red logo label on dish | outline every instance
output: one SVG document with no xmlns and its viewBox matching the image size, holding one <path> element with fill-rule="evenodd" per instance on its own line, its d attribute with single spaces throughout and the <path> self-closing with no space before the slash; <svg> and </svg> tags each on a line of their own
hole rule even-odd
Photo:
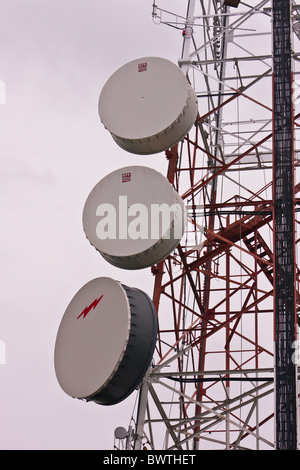
<svg viewBox="0 0 300 470">
<path fill-rule="evenodd" d="M 102 294 L 99 299 L 95 299 L 90 305 L 91 306 L 86 307 L 77 318 L 78 320 L 83 314 L 83 318 L 85 318 L 88 313 L 89 313 L 91 309 L 95 309 L 98 304 L 102 298 L 103 296 Z"/>
<path fill-rule="evenodd" d="M 138 64 L 138 72 L 142 72 L 147 71 L 147 63 L 142 63 Z"/>
<path fill-rule="evenodd" d="M 122 183 L 129 182 L 131 181 L 131 172 L 127 173 L 122 173 Z"/>
</svg>

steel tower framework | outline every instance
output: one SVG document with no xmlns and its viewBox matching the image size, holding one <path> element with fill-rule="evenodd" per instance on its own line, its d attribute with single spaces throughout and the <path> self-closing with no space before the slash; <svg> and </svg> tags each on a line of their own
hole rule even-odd
<svg viewBox="0 0 300 470">
<path fill-rule="evenodd" d="M 153 21 L 177 29 L 183 36 L 183 47 L 179 64 L 185 71 L 198 96 L 199 114 L 194 127 L 184 140 L 166 152 L 169 180 L 185 200 L 188 217 L 188 230 L 179 247 L 165 260 L 152 268 L 154 279 L 153 300 L 158 311 L 159 335 L 154 363 L 141 385 L 135 432 L 133 436 L 134 448 L 194 450 L 199 449 L 248 449 L 297 448 L 297 390 L 297 306 L 299 302 L 298 231 L 297 209 L 299 205 L 298 148 L 299 117 L 298 100 L 298 81 L 300 7 L 295 2 L 272 0 L 250 0 L 246 2 L 207 0 L 189 0 L 186 15 L 168 11 L 153 3 Z"/>
</svg>

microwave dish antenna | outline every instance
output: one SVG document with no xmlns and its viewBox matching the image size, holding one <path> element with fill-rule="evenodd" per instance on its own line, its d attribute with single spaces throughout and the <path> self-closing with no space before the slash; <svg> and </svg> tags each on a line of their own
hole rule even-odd
<svg viewBox="0 0 300 470">
<path fill-rule="evenodd" d="M 163 151 L 179 142 L 188 132 L 194 124 L 198 109 L 197 96 L 182 70 L 175 64 L 165 59 L 158 57 L 142 57 L 125 64 L 110 77 L 102 89 L 99 100 L 99 113 L 101 121 L 119 146 L 129 152 L 136 154 L 155 154 Z"/>
<path fill-rule="evenodd" d="M 74 398 L 82 399 L 104 405 L 113 405 L 122 401 L 127 397 L 138 387 L 147 371 L 151 362 L 157 338 L 157 323 L 156 312 L 152 302 L 148 295 L 139 289 L 128 287 L 108 277 L 102 277 L 91 280 L 80 289 L 70 302 L 61 321 L 56 338 L 55 351 L 55 370 L 58 382 L 65 393 Z"/>
<path fill-rule="evenodd" d="M 83 229 L 89 241 L 107 261 L 117 267 L 124 269 L 140 269 L 151 266 L 162 260 L 172 252 L 180 242 L 185 230 L 185 210 L 183 201 L 166 177 L 154 169 L 142 166 L 133 165 L 118 169 L 107 175 L 94 186 L 87 199 L 83 211 Z"/>
</svg>

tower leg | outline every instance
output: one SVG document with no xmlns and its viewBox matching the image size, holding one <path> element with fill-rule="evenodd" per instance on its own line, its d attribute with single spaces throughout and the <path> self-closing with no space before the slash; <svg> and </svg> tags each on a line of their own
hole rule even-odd
<svg viewBox="0 0 300 470">
<path fill-rule="evenodd" d="M 291 65 L 291 30 L 290 26 L 291 10 L 290 0 L 273 0 L 273 71 L 274 75 L 273 80 L 273 157 L 274 247 L 275 272 L 274 283 L 275 344 L 275 378 L 276 408 L 275 412 L 276 420 L 276 449 L 281 450 L 297 450 L 297 408 L 296 385 L 296 367 L 292 360 L 293 354 L 293 347 L 296 336 L 295 245 L 294 171 L 293 138 L 292 72 Z"/>
</svg>

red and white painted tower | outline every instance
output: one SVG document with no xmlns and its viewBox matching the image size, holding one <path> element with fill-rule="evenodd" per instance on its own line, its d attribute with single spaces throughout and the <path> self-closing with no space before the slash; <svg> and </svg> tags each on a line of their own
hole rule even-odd
<svg viewBox="0 0 300 470">
<path fill-rule="evenodd" d="M 70 395 L 104 404 L 115 404 L 139 387 L 139 400 L 135 422 L 127 431 L 117 427 L 116 438 L 126 440 L 126 449 L 182 450 L 219 449 L 298 449 L 298 394 L 297 387 L 299 276 L 298 258 L 299 164 L 298 153 L 299 111 L 300 7 L 290 0 L 188 0 L 185 16 L 167 10 L 154 2 L 152 15 L 155 23 L 169 25 L 183 36 L 182 52 L 177 65 L 158 57 L 138 58 L 119 68 L 105 84 L 99 99 L 99 112 L 102 123 L 123 150 L 140 155 L 163 153 L 169 162 L 166 177 L 151 169 L 134 165 L 119 169 L 102 179 L 89 194 L 83 213 L 83 227 L 89 241 L 107 261 L 119 269 L 151 269 L 153 276 L 153 295 L 151 300 L 145 293 L 116 281 L 100 278 L 87 285 L 76 295 L 65 314 L 57 340 L 56 368 L 59 379 Z M 77 343 L 80 336 L 84 351 L 78 355 L 95 361 L 82 390 L 82 377 L 76 358 L 71 369 L 69 359 L 78 353 Z M 168 226 L 152 216 L 152 207 L 167 208 Z M 183 212 L 187 214 L 186 230 L 175 230 Z M 112 345 L 117 357 L 105 358 L 107 347 Z M 117 292 L 114 305 L 107 304 L 106 299 L 114 296 Z M 115 325 L 119 326 L 119 337 L 113 338 Z M 129 215 L 138 217 L 128 225 Z"/>
<path fill-rule="evenodd" d="M 247 3 L 229 0 L 222 1 L 190 0 L 187 4 L 186 18 L 166 10 L 158 2 L 153 4 L 153 18 L 156 23 L 173 26 L 184 38 L 179 65 L 187 75 L 198 97 L 199 111 L 195 125 L 180 143 L 165 152 L 169 163 L 167 177 L 184 200 L 188 213 L 188 229 L 179 246 L 164 260 L 152 267 L 154 279 L 153 301 L 158 313 L 159 333 L 154 367 L 145 378 L 141 391 L 136 433 L 135 449 L 146 443 L 152 449 L 253 449 L 296 448 L 298 444 L 297 427 L 298 400 L 296 383 L 297 333 L 297 305 L 299 300 L 298 231 L 297 211 L 299 206 L 298 155 L 299 108 L 297 97 L 300 6 L 288 1 L 253 0 Z M 293 100 L 291 83 L 296 91 Z"/>
</svg>

